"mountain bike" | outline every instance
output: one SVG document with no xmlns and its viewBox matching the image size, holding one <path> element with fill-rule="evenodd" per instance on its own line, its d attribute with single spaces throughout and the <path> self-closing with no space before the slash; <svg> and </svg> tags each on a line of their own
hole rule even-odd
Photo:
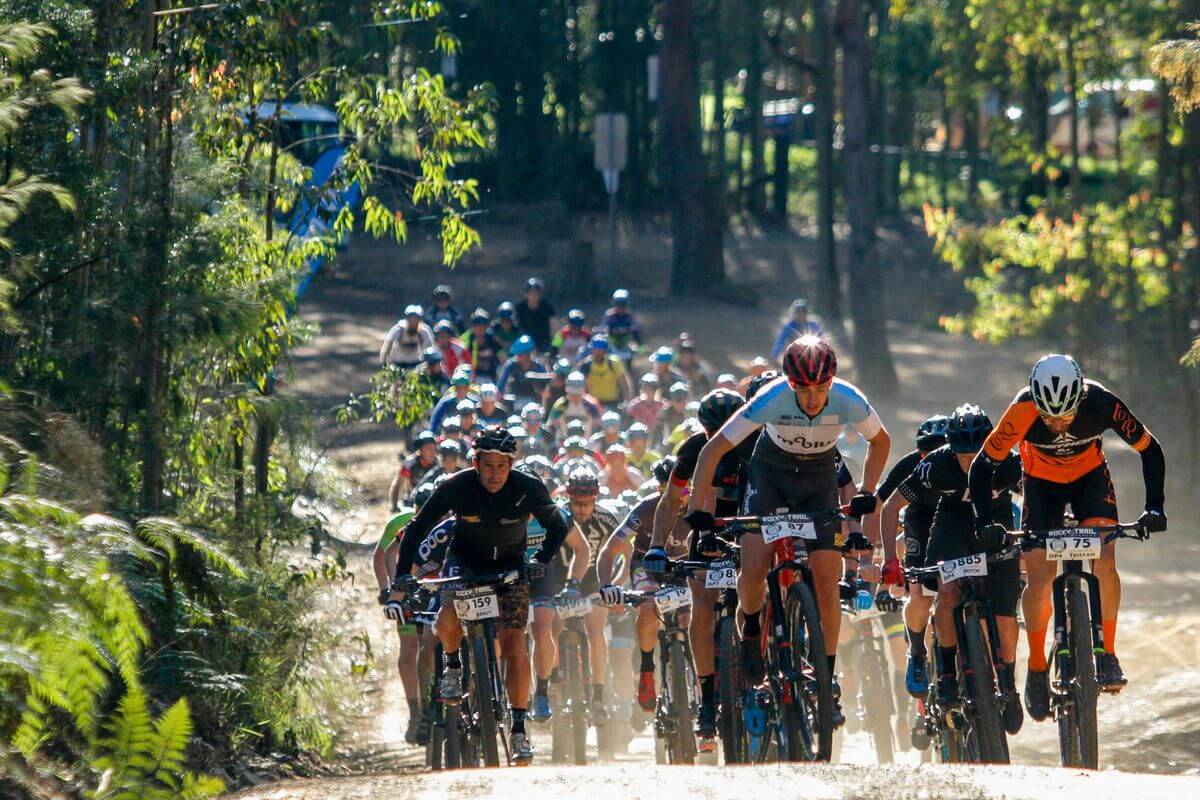
<svg viewBox="0 0 1200 800">
<path fill-rule="evenodd" d="M 1047 560 L 1062 562 L 1062 569 L 1052 584 L 1055 677 L 1051 689 L 1051 711 L 1058 724 L 1061 759 L 1063 766 L 1090 769 L 1098 769 L 1098 741 L 1097 704 L 1099 691 L 1096 658 L 1104 652 L 1100 595 L 1098 579 L 1084 568 L 1084 562 L 1098 559 L 1103 545 L 1120 538 L 1147 541 L 1150 534 L 1138 523 L 1123 523 L 1109 526 L 1086 528 L 1074 527 L 1020 532 L 1024 547 L 1045 545 Z"/>
<path fill-rule="evenodd" d="M 960 597 L 953 611 L 958 640 L 956 671 L 958 671 L 962 713 L 966 736 L 965 748 L 968 759 L 984 763 L 1009 763 L 1009 754 L 1003 716 L 1005 699 L 999 690 L 995 664 L 1002 663 L 999 632 L 994 611 L 988 599 L 985 581 L 989 565 L 1019 556 L 1019 548 L 1010 545 L 998 553 L 979 553 L 938 563 L 934 566 L 905 569 L 906 578 L 913 582 L 936 576 L 941 584 L 958 582 Z M 948 725 L 957 724 L 957 718 L 951 714 L 946 720 Z M 937 664 L 938 674 L 943 674 L 943 665 Z M 931 699 L 936 700 L 936 690 L 931 690 Z M 939 708 L 944 716 L 951 710 Z"/>
<path fill-rule="evenodd" d="M 552 726 L 552 762 L 559 763 L 572 762 L 577 765 L 585 765 L 587 761 L 586 741 L 591 715 L 589 691 L 591 682 L 588 641 L 583 619 L 592 611 L 593 599 L 565 593 L 557 597 L 555 603 L 557 612 L 565 624 L 558 637 L 558 688 L 557 707 Z M 597 726 L 598 752 L 605 752 L 605 725 Z"/>
<path fill-rule="evenodd" d="M 456 613 L 466 631 L 459 657 L 463 661 L 464 695 L 456 704 L 442 699 L 442 705 L 459 705 L 458 721 L 465 727 L 466 746 L 461 748 L 465 752 L 477 747 L 485 767 L 499 767 L 501 747 L 507 763 L 509 754 L 506 727 L 506 689 L 496 653 L 500 607 L 497 589 L 524 580 L 521 571 L 513 570 L 501 573 L 422 580 L 423 585 L 439 587 L 452 597 Z"/>
<path fill-rule="evenodd" d="M 834 703 L 832 679 L 806 551 L 795 544 L 796 539 L 816 540 L 817 536 L 814 520 L 827 516 L 843 519 L 842 510 L 834 509 L 813 513 L 782 513 L 773 515 L 717 518 L 716 530 L 725 535 L 762 534 L 764 542 L 775 546 L 775 566 L 768 572 L 762 643 L 766 681 L 748 690 L 743 714 L 748 741 L 747 762 L 765 762 L 773 748 L 780 761 L 829 761 L 832 752 Z"/>
<path fill-rule="evenodd" d="M 691 607 L 690 591 L 685 586 L 666 586 L 655 591 L 627 591 L 623 602 L 635 608 L 643 602 L 649 600 L 654 602 L 663 623 L 658 634 L 660 674 L 660 684 L 654 718 L 656 764 L 695 764 L 697 752 L 697 743 L 691 723 L 698 705 L 695 673 L 686 627 L 680 620 Z"/>
<path fill-rule="evenodd" d="M 747 742 L 744 721 L 744 691 L 740 639 L 736 623 L 736 615 L 738 602 L 736 587 L 739 553 L 737 545 L 721 542 L 722 555 L 715 559 L 678 560 L 668 562 L 667 573 L 681 579 L 689 578 L 704 581 L 706 588 L 722 590 L 716 606 L 716 618 L 714 628 L 714 646 L 717 698 L 719 711 L 717 728 L 725 765 L 745 763 L 747 756 Z"/>
</svg>

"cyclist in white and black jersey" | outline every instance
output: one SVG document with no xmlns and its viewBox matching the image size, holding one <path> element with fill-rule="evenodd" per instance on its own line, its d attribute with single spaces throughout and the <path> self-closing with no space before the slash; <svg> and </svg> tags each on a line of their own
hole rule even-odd
<svg viewBox="0 0 1200 800">
<path fill-rule="evenodd" d="M 422 320 L 422 306 L 413 304 L 406 307 L 404 319 L 393 325 L 386 335 L 379 356 L 380 367 L 414 368 L 421 364 L 424 352 L 428 349 L 434 347 L 434 339 L 432 331 Z"/>
<path fill-rule="evenodd" d="M 762 429 L 749 463 L 744 509 L 750 515 L 772 514 L 782 508 L 795 512 L 820 512 L 839 508 L 835 447 L 844 424 L 853 424 L 869 442 L 862 481 L 850 504 L 851 516 L 860 517 L 874 512 L 876 503 L 874 492 L 887 459 L 891 441 L 878 415 L 857 387 L 836 378 L 836 356 L 829 342 L 807 335 L 789 345 L 782 358 L 785 375 L 762 388 L 753 400 L 732 416 L 701 450 L 689 501 L 687 521 L 695 530 L 711 530 L 716 499 L 711 479 L 723 457 L 738 444 Z M 814 580 L 831 675 L 834 671 L 841 618 L 838 584 L 844 568 L 836 541 L 841 522 L 832 513 L 815 519 L 817 539 L 805 541 Z M 738 585 L 744 652 L 749 676 L 756 680 L 762 673 L 759 616 L 765 600 L 766 579 L 775 551 L 756 533 L 741 537 L 741 564 Z"/>
</svg>

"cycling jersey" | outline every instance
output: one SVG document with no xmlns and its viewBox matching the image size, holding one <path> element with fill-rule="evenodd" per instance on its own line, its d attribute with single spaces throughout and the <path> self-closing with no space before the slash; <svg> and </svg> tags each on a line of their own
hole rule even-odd
<svg viewBox="0 0 1200 800">
<path fill-rule="evenodd" d="M 1161 447 L 1150 433 L 1119 398 L 1095 381 L 1085 380 L 1085 392 L 1074 419 L 1063 433 L 1055 434 L 1044 423 L 1027 388 L 1018 393 L 986 441 L 981 455 L 971 467 L 972 481 L 985 481 L 994 465 L 1012 447 L 1018 445 L 1024 472 L 1030 479 L 1026 499 L 1027 509 L 1038 508 L 1037 520 L 1044 522 L 1041 506 L 1061 508 L 1064 502 L 1070 502 L 1073 510 L 1081 520 L 1093 517 L 1116 520 L 1116 507 L 1102 446 L 1102 434 L 1110 429 L 1141 455 L 1147 508 L 1162 509 L 1164 502 L 1165 461 Z M 1041 502 L 1042 487 L 1050 488 L 1054 484 L 1072 486 L 1086 484 L 1064 493 L 1059 491 L 1046 503 Z M 975 512 L 980 523 L 991 522 L 991 517 L 986 504 L 977 502 Z M 1061 519 L 1050 520 L 1050 526 L 1061 524 Z"/>
<path fill-rule="evenodd" d="M 653 427 L 661 410 L 667 405 L 666 401 L 654 399 L 646 399 L 639 396 L 625 405 L 625 410 L 630 418 L 649 427 Z"/>
<path fill-rule="evenodd" d="M 715 509 L 716 516 L 726 517 L 737 515 L 744 481 L 744 471 L 753 450 L 753 439 L 745 441 L 725 454 L 718 464 L 712 480 L 712 485 L 716 489 L 717 501 Z M 710 437 L 702 432 L 691 435 L 680 447 L 676 455 L 676 463 L 671 474 L 671 482 L 681 488 L 686 487 L 692 480 L 700 453 Z"/>
<path fill-rule="evenodd" d="M 668 402 L 661 408 L 654 422 L 651 434 L 651 440 L 656 443 L 666 443 L 672 433 L 686 418 L 686 408 L 677 408 Z"/>
<path fill-rule="evenodd" d="M 961 467 L 957 457 L 948 446 L 942 446 L 925 457 L 910 476 L 903 481 L 898 490 L 907 497 L 916 491 L 915 486 L 941 494 L 930 531 L 925 566 L 932 566 L 942 561 L 973 555 L 984 551 L 975 534 L 974 517 L 968 490 L 968 476 Z M 1014 617 L 1020 593 L 1018 558 L 1009 559 L 989 564 L 985 581 L 988 598 L 996 615 Z M 1020 458 L 1014 453 L 1008 453 L 993 472 L 989 496 L 993 516 L 1007 526 L 1012 526 L 1012 508 L 1011 493 L 1021 482 Z M 925 582 L 929 588 L 935 588 L 937 581 Z"/>
<path fill-rule="evenodd" d="M 549 352 L 551 339 L 550 322 L 556 313 L 554 308 L 546 299 L 541 299 L 536 308 L 531 307 L 527 301 L 523 299 L 516 306 L 516 321 L 521 330 L 532 338 L 539 352 Z"/>
<path fill-rule="evenodd" d="M 567 528 L 550 499 L 548 491 L 540 479 L 518 470 L 512 470 L 502 488 L 493 495 L 485 489 L 475 469 L 466 469 L 454 474 L 438 485 L 426 503 L 405 528 L 402 536 L 398 572 L 404 574 L 410 572 L 417 547 L 437 522 L 452 512 L 457 517 L 450 555 L 474 572 L 494 568 L 509 569 L 519 567 L 523 562 L 527 523 L 532 514 L 547 529 L 547 536 L 537 555 L 539 562 L 548 563 L 557 552 L 566 536 Z"/>
<path fill-rule="evenodd" d="M 464 315 L 455 306 L 450 305 L 443 309 L 434 304 L 426 308 L 424 314 L 424 321 L 431 329 L 435 327 L 437 323 L 444 320 L 450 322 L 453 326 L 456 334 L 461 332 L 466 328 Z"/>
<path fill-rule="evenodd" d="M 579 369 L 586 379 L 587 393 L 602 403 L 614 403 L 620 400 L 621 394 L 621 379 L 625 373 L 624 368 L 619 359 L 610 355 L 599 362 L 590 359 L 580 364 Z"/>
<path fill-rule="evenodd" d="M 904 485 L 906 490 L 899 493 L 910 503 L 904 511 L 904 558 L 906 567 L 917 568 L 924 566 L 930 527 L 941 493 L 918 482 L 905 486 L 905 481 L 916 469 L 923 459 L 919 450 L 914 450 L 901 458 L 893 467 L 880 485 L 876 493 L 880 503 L 884 503 Z"/>
<path fill-rule="evenodd" d="M 565 510 L 570 521 L 577 526 L 591 548 L 591 552 L 587 572 L 581 584 L 581 592 L 588 594 L 599 590 L 595 568 L 601 548 L 618 525 L 618 518 L 597 503 L 591 515 L 585 521 L 576 518 L 568 506 Z"/>
<path fill-rule="evenodd" d="M 457 404 L 465 399 L 476 400 L 477 398 L 470 393 L 460 399 L 455 393 L 450 393 L 436 403 L 430 416 L 429 429 L 436 433 L 440 433 L 442 424 L 446 417 L 457 415 Z"/>
<path fill-rule="evenodd" d="M 427 464 L 422 463 L 419 453 L 413 453 L 404 459 L 402 466 L 402 473 L 409 482 L 410 487 L 414 488 L 421 484 L 424 480 L 438 464 L 437 458 Z"/>
<path fill-rule="evenodd" d="M 565 395 L 554 402 L 547 417 L 547 422 L 553 426 L 561 420 L 566 421 L 574 419 L 584 420 L 585 430 L 590 433 L 600 421 L 602 414 L 602 408 L 596 400 L 587 395 L 578 396 L 578 400 L 573 403 L 570 396 Z"/>
<path fill-rule="evenodd" d="M 1038 412 L 1028 387 L 1019 393 L 1005 412 L 984 445 L 984 453 L 997 462 L 1012 448 L 1018 444 L 1025 473 L 1034 477 L 1060 483 L 1068 483 L 1081 477 L 1103 463 L 1102 434 L 1109 429 L 1140 453 L 1150 445 L 1151 435 L 1145 427 L 1114 394 L 1095 381 L 1085 380 L 1085 393 L 1075 417 L 1065 432 L 1056 435 L 1046 426 Z"/>
<path fill-rule="evenodd" d="M 447 561 L 450 543 L 453 537 L 456 519 L 451 516 L 436 525 L 420 543 L 417 548 L 413 563 L 418 577 L 426 577 L 438 574 Z"/>
<path fill-rule="evenodd" d="M 640 328 L 633 314 L 629 312 L 619 312 L 614 306 L 606 311 L 600 327 L 606 332 L 611 346 L 616 349 L 629 350 L 631 342 L 641 345 L 641 335 Z"/>
<path fill-rule="evenodd" d="M 530 373 L 546 374 L 547 370 L 543 364 L 535 359 L 531 360 L 528 366 L 523 366 L 516 357 L 512 357 L 501 367 L 497 383 L 498 390 L 504 395 L 510 395 L 522 400 L 529 401 L 540 396 L 540 385 L 534 380 L 529 377 Z"/>
<path fill-rule="evenodd" d="M 653 530 L 653 519 L 662 494 L 656 492 L 638 501 L 617 528 L 614 534 L 618 539 L 629 541 L 634 551 L 631 570 L 640 566 L 641 560 L 650 546 Z M 688 552 L 689 529 L 682 519 L 682 507 L 665 537 L 664 548 L 671 559 L 685 558 Z"/>
<path fill-rule="evenodd" d="M 736 445 L 761 427 L 767 435 L 760 437 L 754 458 L 778 456 L 778 451 L 796 458 L 827 460 L 832 464 L 832 454 L 844 425 L 853 423 L 867 440 L 874 438 L 883 427 L 879 416 L 859 390 L 851 384 L 835 377 L 833 381 L 826 406 L 817 416 L 810 417 L 798 406 L 795 393 L 786 377 L 781 377 L 764 386 L 753 400 L 737 411 L 723 429 L 725 436 Z"/>
<path fill-rule="evenodd" d="M 515 324 L 506 329 L 501 323 L 497 322 L 491 325 L 489 329 L 489 334 L 499 343 L 502 357 L 506 353 L 513 343 L 521 334 L 519 327 Z"/>
<path fill-rule="evenodd" d="M 592 338 L 592 333 L 588 325 L 575 328 L 568 324 L 563 326 L 555 335 L 551 341 L 551 355 L 555 357 L 563 357 L 573 361 L 577 359 Z"/>
<path fill-rule="evenodd" d="M 500 365 L 500 353 L 504 346 L 488 330 L 481 336 L 476 336 L 473 330 L 469 330 L 462 337 L 462 342 L 467 351 L 473 367 L 475 379 L 485 378 L 496 379 Z"/>
<path fill-rule="evenodd" d="M 536 605 L 545 605 L 561 591 L 565 582 L 568 566 L 567 552 L 561 547 L 558 553 L 547 566 L 547 572 L 542 578 L 531 585 L 530 594 Z M 546 536 L 546 530 L 536 518 L 530 518 L 527 527 L 526 560 L 529 560 L 535 556 L 544 543 Z M 565 508 L 556 504 L 555 509 L 563 521 L 564 525 L 568 524 L 569 518 Z"/>
<path fill-rule="evenodd" d="M 431 329 L 423 323 L 418 323 L 417 331 L 409 332 L 406 320 L 400 320 L 387 332 L 380 354 L 381 364 L 405 367 L 413 367 L 421 362 L 423 352 L 434 345 L 434 337 Z"/>
<path fill-rule="evenodd" d="M 648 476 L 654 464 L 662 458 L 662 455 L 656 450 L 648 448 L 639 458 L 631 449 L 627 457 L 627 461 L 630 466 L 638 470 Z"/>
</svg>

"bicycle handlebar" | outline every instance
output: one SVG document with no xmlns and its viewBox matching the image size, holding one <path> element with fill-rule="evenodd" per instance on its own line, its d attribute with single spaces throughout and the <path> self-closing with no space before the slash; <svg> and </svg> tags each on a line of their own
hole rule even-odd
<svg viewBox="0 0 1200 800">
<path fill-rule="evenodd" d="M 1025 529 L 1018 531 L 1010 531 L 1009 535 L 1015 539 L 1027 542 L 1043 542 L 1048 539 L 1062 536 L 1101 535 L 1104 545 L 1119 538 L 1136 539 L 1142 541 L 1148 540 L 1151 534 L 1140 522 L 1134 522 L 1100 526 L 1084 526 L 1072 528 L 1030 529 Z"/>
<path fill-rule="evenodd" d="M 443 586 L 451 584 L 469 585 L 500 584 L 506 585 L 515 583 L 525 577 L 525 570 L 509 570 L 504 572 L 496 573 L 435 578 L 419 579 L 420 584 L 430 586 Z"/>
<path fill-rule="evenodd" d="M 928 577 L 940 577 L 940 565 L 944 561 L 932 566 L 904 568 L 904 573 L 906 580 L 915 581 Z M 1019 554 L 1019 548 L 1015 545 L 1010 545 L 999 551 L 986 554 L 986 561 L 990 564 L 1011 559 Z"/>
</svg>

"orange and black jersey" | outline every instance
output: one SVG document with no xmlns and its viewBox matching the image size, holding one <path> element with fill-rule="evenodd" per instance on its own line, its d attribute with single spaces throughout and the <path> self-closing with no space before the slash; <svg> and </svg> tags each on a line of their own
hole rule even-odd
<svg viewBox="0 0 1200 800">
<path fill-rule="evenodd" d="M 1101 437 L 1105 431 L 1112 430 L 1139 453 L 1145 451 L 1153 439 L 1150 433 L 1121 400 L 1099 383 L 1086 379 L 1084 396 L 1074 419 L 1066 431 L 1055 435 L 1042 421 L 1028 388 L 1019 393 L 1005 412 L 984 444 L 983 452 L 994 461 L 1001 461 L 1012 448 L 1018 446 L 1024 470 L 1027 475 L 1056 483 L 1069 483 L 1085 475 L 1104 462 Z"/>
<path fill-rule="evenodd" d="M 1102 445 L 1103 432 L 1111 430 L 1141 455 L 1146 494 L 1146 506 L 1161 511 L 1164 502 L 1165 460 L 1160 444 L 1119 398 L 1099 383 L 1086 379 L 1084 396 L 1073 420 L 1064 432 L 1055 435 L 1044 423 L 1027 388 L 1018 393 L 989 436 L 971 468 L 970 479 L 973 497 L 977 485 L 982 488 L 989 485 L 992 472 L 1013 447 L 1018 447 L 1024 472 L 1027 476 L 1056 484 L 1072 484 L 1106 463 Z M 975 504 L 977 523 L 991 522 L 990 509 L 977 498 Z"/>
</svg>

